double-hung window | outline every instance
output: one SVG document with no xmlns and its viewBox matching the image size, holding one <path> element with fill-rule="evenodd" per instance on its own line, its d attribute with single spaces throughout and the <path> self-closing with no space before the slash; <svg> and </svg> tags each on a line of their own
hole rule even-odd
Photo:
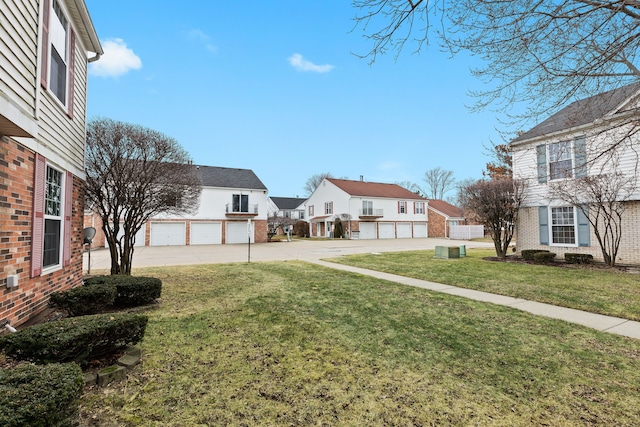
<svg viewBox="0 0 640 427">
<path fill-rule="evenodd" d="M 424 202 L 415 202 L 414 206 L 415 208 L 415 213 L 418 214 L 424 214 Z"/>
<path fill-rule="evenodd" d="M 574 209 L 573 207 L 552 207 L 551 212 L 552 244 L 568 245 L 572 245 L 576 243 L 576 227 Z"/>
<path fill-rule="evenodd" d="M 398 213 L 405 214 L 407 213 L 407 202 L 405 201 L 399 201 L 398 204 Z"/>
<path fill-rule="evenodd" d="M 249 212 L 248 197 L 248 195 L 236 194 L 234 194 L 232 200 L 232 212 Z"/>
<path fill-rule="evenodd" d="M 547 145 L 543 144 L 536 146 L 537 168 L 538 183 L 545 183 L 549 180 L 557 180 L 571 178 L 581 178 L 587 175 L 588 169 L 588 165 L 586 141 L 584 136 L 578 136 L 573 140 L 556 142 Z"/>
<path fill-rule="evenodd" d="M 313 217 L 315 215 L 314 210 L 314 205 L 309 205 L 308 207 L 309 213 L 309 217 Z"/>
<path fill-rule="evenodd" d="M 369 215 L 369 216 L 373 215 L 373 202 L 371 201 L 363 201 L 362 204 L 363 211 L 363 215 Z"/>
<path fill-rule="evenodd" d="M 325 205 L 325 215 L 328 215 L 333 214 L 333 202 L 326 202 Z"/>
<path fill-rule="evenodd" d="M 555 143 L 549 145 L 549 167 L 550 179 L 554 180 L 556 179 L 571 178 L 573 169 L 572 166 L 572 156 L 571 141 L 564 141 Z"/>
<path fill-rule="evenodd" d="M 63 213 L 63 173 L 47 165 L 46 172 L 45 207 L 44 218 L 43 268 L 46 268 L 59 265 L 60 261 L 62 235 Z"/>
</svg>

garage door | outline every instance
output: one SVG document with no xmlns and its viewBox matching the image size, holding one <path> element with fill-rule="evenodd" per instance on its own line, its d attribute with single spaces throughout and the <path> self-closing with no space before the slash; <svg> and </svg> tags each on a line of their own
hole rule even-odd
<svg viewBox="0 0 640 427">
<path fill-rule="evenodd" d="M 414 223 L 414 238 L 426 238 L 427 236 L 427 223 Z"/>
<path fill-rule="evenodd" d="M 146 225 L 145 223 L 137 233 L 136 232 L 135 238 L 134 247 L 143 246 L 145 245 L 145 231 Z M 124 234 L 124 229 L 120 228 L 117 236 L 119 240 Z M 109 247 L 108 242 L 105 238 L 105 245 L 107 248 Z M 121 226 L 122 228 L 122 223 Z"/>
<path fill-rule="evenodd" d="M 190 229 L 190 245 L 201 245 L 222 244 L 222 222 L 202 223 L 198 222 L 196 223 L 192 222 Z"/>
<path fill-rule="evenodd" d="M 232 244 L 247 243 L 248 239 L 247 223 L 246 221 L 239 222 L 226 222 L 226 244 Z M 254 231 L 256 225 L 252 224 L 252 229 L 251 242 L 254 243 Z"/>
<path fill-rule="evenodd" d="M 359 234 L 359 238 L 362 239 L 375 239 L 377 238 L 376 227 L 376 223 L 370 222 L 360 222 L 359 227 L 360 232 Z"/>
<path fill-rule="evenodd" d="M 186 226 L 184 222 L 157 222 L 155 223 L 151 222 L 150 241 L 150 246 L 184 245 L 186 244 Z"/>
<path fill-rule="evenodd" d="M 397 223 L 396 227 L 397 229 L 397 237 L 400 238 L 411 238 L 412 236 L 412 228 L 411 223 Z"/>
<path fill-rule="evenodd" d="M 379 238 L 382 239 L 391 239 L 395 238 L 395 224 L 393 223 L 379 223 Z"/>
</svg>

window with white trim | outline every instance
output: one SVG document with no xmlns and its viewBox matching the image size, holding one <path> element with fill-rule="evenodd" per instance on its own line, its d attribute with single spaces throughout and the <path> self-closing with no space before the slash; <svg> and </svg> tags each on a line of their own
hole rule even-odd
<svg viewBox="0 0 640 427">
<path fill-rule="evenodd" d="M 363 215 L 373 215 L 373 203 L 374 202 L 370 201 L 363 200 L 362 203 Z"/>
<path fill-rule="evenodd" d="M 407 202 L 405 201 L 399 201 L 398 204 L 398 212 L 402 214 L 408 213 L 407 212 Z"/>
<path fill-rule="evenodd" d="M 315 216 L 314 215 L 314 205 L 309 205 L 308 207 L 309 213 L 309 217 Z"/>
<path fill-rule="evenodd" d="M 248 195 L 238 194 L 234 194 L 232 198 L 232 212 L 249 212 Z"/>
<path fill-rule="evenodd" d="M 60 171 L 49 166 L 46 167 L 46 181 L 44 213 L 44 231 L 43 254 L 43 268 L 50 268 L 61 264 L 62 238 L 62 229 L 64 213 L 63 210 L 63 202 L 64 174 Z"/>
<path fill-rule="evenodd" d="M 574 207 L 551 207 L 551 240 L 552 244 L 563 245 L 572 245 L 576 244 L 576 216 L 574 211 Z"/>
<path fill-rule="evenodd" d="M 573 169 L 572 164 L 572 145 L 571 141 L 563 141 L 561 142 L 553 143 L 549 145 L 549 172 L 551 180 L 569 178 L 571 178 Z"/>
<path fill-rule="evenodd" d="M 325 205 L 325 214 L 328 215 L 333 214 L 333 202 L 326 202 Z"/>
<path fill-rule="evenodd" d="M 70 58 L 69 51 L 69 22 L 65 16 L 61 6 L 57 0 L 53 0 L 50 13 L 49 29 L 50 49 L 50 62 L 49 81 L 51 90 L 62 104 L 67 105 L 68 62 Z"/>
<path fill-rule="evenodd" d="M 418 214 L 424 214 L 424 202 L 415 202 L 415 213 Z"/>
</svg>

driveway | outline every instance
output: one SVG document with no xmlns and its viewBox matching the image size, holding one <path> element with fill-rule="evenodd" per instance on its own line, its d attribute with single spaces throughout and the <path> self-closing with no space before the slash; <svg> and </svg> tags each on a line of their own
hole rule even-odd
<svg viewBox="0 0 640 427">
<path fill-rule="evenodd" d="M 165 246 L 154 246 L 136 247 L 133 260 L 133 268 L 160 266 L 238 262 L 248 262 L 283 260 L 298 260 L 309 261 L 352 254 L 408 251 L 433 249 L 437 246 L 455 246 L 464 245 L 468 248 L 493 248 L 493 243 L 463 241 L 446 239 L 426 238 L 428 239 L 333 240 L 308 239 L 267 243 L 223 245 Z M 91 273 L 110 269 L 110 260 L 109 251 L 103 248 L 91 250 Z M 83 268 L 86 273 L 88 267 L 89 253 L 85 252 Z"/>
</svg>

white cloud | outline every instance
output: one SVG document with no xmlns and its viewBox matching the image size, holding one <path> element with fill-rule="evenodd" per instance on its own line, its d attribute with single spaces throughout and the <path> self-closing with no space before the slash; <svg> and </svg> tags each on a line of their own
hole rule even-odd
<svg viewBox="0 0 640 427">
<path fill-rule="evenodd" d="M 206 49 L 211 52 L 214 53 L 218 51 L 218 47 L 211 42 L 211 38 L 209 35 L 198 29 L 194 29 L 187 32 L 188 38 L 199 42 L 203 44 Z"/>
<path fill-rule="evenodd" d="M 142 67 L 141 59 L 130 49 L 122 39 L 115 38 L 106 40 L 101 42 L 104 52 L 98 61 L 94 62 L 89 65 L 89 72 L 93 75 L 101 77 L 117 77 L 125 74 L 131 70 L 136 70 Z"/>
<path fill-rule="evenodd" d="M 296 53 L 288 58 L 289 63 L 298 71 L 308 71 L 320 73 L 325 73 L 331 71 L 335 66 L 327 64 L 323 65 L 317 65 L 307 60 L 305 60 L 301 54 Z"/>
</svg>

